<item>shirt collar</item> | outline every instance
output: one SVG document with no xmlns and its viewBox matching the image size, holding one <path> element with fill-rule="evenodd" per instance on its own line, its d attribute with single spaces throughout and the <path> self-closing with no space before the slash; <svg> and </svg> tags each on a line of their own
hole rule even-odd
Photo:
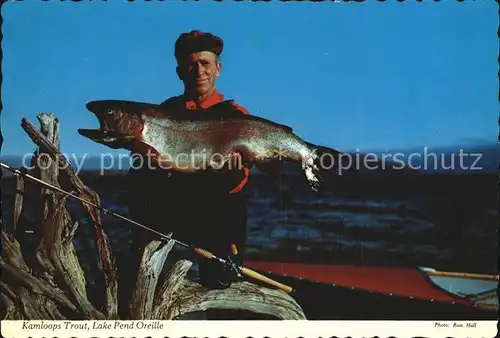
<svg viewBox="0 0 500 338">
<path fill-rule="evenodd" d="M 196 102 L 198 101 L 186 99 L 185 101 L 185 105 L 186 109 L 196 109 L 197 107 L 205 109 L 208 108 L 213 105 L 222 102 L 224 99 L 224 95 L 220 94 L 216 89 L 208 98 L 201 102 Z"/>
</svg>

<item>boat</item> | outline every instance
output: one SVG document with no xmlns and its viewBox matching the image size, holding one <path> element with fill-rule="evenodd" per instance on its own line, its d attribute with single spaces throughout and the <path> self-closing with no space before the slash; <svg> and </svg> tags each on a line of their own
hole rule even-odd
<svg viewBox="0 0 500 338">
<path fill-rule="evenodd" d="M 328 265 L 281 262 L 253 261 L 244 261 L 245 266 L 275 280 L 293 287 L 292 295 L 302 307 L 308 319 L 335 320 L 335 319 L 390 320 L 498 320 L 498 291 L 499 275 L 442 271 L 426 267 L 398 267 L 343 265 Z"/>
</svg>

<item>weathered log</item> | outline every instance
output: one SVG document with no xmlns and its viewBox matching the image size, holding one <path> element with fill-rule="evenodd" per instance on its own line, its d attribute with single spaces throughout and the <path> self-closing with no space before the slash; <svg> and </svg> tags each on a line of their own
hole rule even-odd
<svg viewBox="0 0 500 338">
<path fill-rule="evenodd" d="M 0 304 L 2 308 L 2 319 L 119 319 L 118 302 L 118 271 L 107 235 L 103 228 L 99 210 L 86 203 L 81 203 L 94 229 L 100 271 L 103 275 L 102 296 L 104 303 L 103 308 L 95 306 L 87 293 L 87 279 L 72 241 L 78 228 L 78 222 L 74 221 L 66 208 L 67 195 L 44 187 L 41 191 L 39 219 L 34 226 L 33 241 L 18 241 L 13 229 L 2 229 L 3 250 L 0 260 L 3 272 L 0 288 Z M 152 241 L 144 249 L 136 272 L 137 276 L 133 291 L 127 294 L 129 298 L 122 304 L 128 304 L 126 319 L 174 319 L 186 313 L 217 308 L 243 310 L 272 316 L 278 319 L 306 319 L 303 311 L 293 298 L 284 292 L 246 282 L 233 283 L 230 288 L 223 290 L 210 290 L 187 278 L 187 273 L 193 263 L 188 260 L 179 260 L 168 270 L 163 280 L 159 280 L 170 252 L 174 246 L 174 241 Z M 96 205 L 100 204 L 99 196 L 82 182 L 66 159 L 59 151 L 59 122 L 53 114 L 37 114 L 41 127 L 41 133 L 26 119 L 22 119 L 22 126 L 38 148 L 34 155 L 32 163 L 35 167 L 30 173 L 57 187 L 62 188 Z M 16 224 L 29 198 L 22 195 L 15 199 L 14 211 Z"/>
<path fill-rule="evenodd" d="M 23 201 L 24 189 L 24 181 L 23 177 L 19 176 L 16 176 L 16 188 L 14 204 L 13 217 L 13 228 L 12 230 L 15 234 L 19 220 L 22 210 Z"/>
<path fill-rule="evenodd" d="M 194 282 L 184 278 L 192 264 L 189 260 L 180 260 L 174 264 L 164 284 L 160 289 L 159 295 L 153 309 L 151 319 L 172 319 L 186 313 L 216 309 L 237 309 L 270 316 L 281 319 L 306 319 L 300 306 L 289 296 L 285 292 L 255 285 L 248 282 L 241 282 L 233 283 L 230 288 L 223 290 L 212 290 L 205 288 Z"/>
<path fill-rule="evenodd" d="M 80 180 L 67 160 L 59 151 L 57 147 L 45 136 L 45 132 L 58 140 L 58 134 L 54 130 L 57 128 L 50 128 L 51 121 L 57 121 L 53 115 L 43 114 L 43 118 L 39 118 L 44 134 L 40 134 L 30 122 L 25 119 L 22 122 L 22 126 L 28 134 L 41 150 L 48 154 L 57 168 L 62 168 L 67 175 L 74 191 L 81 197 L 95 204 L 99 205 L 99 195 L 84 185 L 82 181 Z M 100 263 L 104 272 L 104 295 L 106 311 L 105 317 L 109 319 L 114 319 L 118 318 L 117 309 L 117 271 L 108 238 L 101 226 L 101 219 L 99 211 L 87 204 L 83 204 L 84 209 L 86 210 L 92 222 L 94 233 L 97 239 L 97 245 Z M 81 297 L 82 295 L 75 296 L 81 304 L 85 308 L 85 312 L 94 311 Z M 71 227 L 65 226 L 67 234 L 74 233 Z M 71 242 L 72 238 L 66 238 L 63 242 Z M 59 123 L 53 123 L 54 127 Z"/>
<path fill-rule="evenodd" d="M 166 243 L 157 241 L 153 241 L 145 247 L 139 267 L 138 272 L 138 276 L 135 289 L 132 298 L 130 313 L 130 318 L 141 319 L 149 318 L 153 307 L 153 302 L 155 298 L 155 291 L 159 277 L 165 263 L 168 254 L 174 245 L 174 241 L 169 241 Z"/>
</svg>

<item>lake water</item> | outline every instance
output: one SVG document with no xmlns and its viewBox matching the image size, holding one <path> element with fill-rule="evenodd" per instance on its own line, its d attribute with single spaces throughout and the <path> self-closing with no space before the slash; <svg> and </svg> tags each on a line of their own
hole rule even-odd
<svg viewBox="0 0 500 338">
<path fill-rule="evenodd" d="M 497 247 L 498 207 L 497 176 L 484 174 L 472 175 L 429 175 L 402 176 L 358 176 L 339 179 L 334 182 L 326 193 L 316 194 L 310 191 L 303 177 L 286 176 L 278 182 L 260 174 L 252 176 L 244 192 L 248 197 L 248 255 L 249 259 L 320 263 L 345 264 L 365 264 L 431 267 L 437 269 L 489 273 L 497 273 Z M 126 177 L 122 175 L 106 176 L 84 172 L 80 174 L 85 183 L 99 194 L 103 206 L 127 216 L 126 198 L 128 193 Z M 114 250 L 126 254 L 130 244 L 130 224 L 110 217 L 104 217 L 104 224 Z M 75 237 L 77 248 L 93 249 L 92 232 L 78 205 L 75 201 L 68 203 L 70 214 L 81 222 Z M 5 222 L 9 220 L 14 186 L 14 180 L 4 179 L 2 184 L 3 210 Z"/>
</svg>

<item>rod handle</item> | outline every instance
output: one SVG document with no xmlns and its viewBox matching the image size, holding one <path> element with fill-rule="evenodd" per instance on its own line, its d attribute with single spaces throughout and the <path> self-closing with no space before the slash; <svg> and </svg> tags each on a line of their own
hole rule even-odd
<svg viewBox="0 0 500 338">
<path fill-rule="evenodd" d="M 291 293 L 295 290 L 291 287 L 269 278 L 255 271 L 245 267 L 242 267 L 241 270 L 242 274 L 246 276 L 276 287 L 282 290 L 287 293 Z M 201 248 L 194 248 L 194 252 L 199 255 L 207 259 L 211 259 L 215 258 L 215 255 L 208 251 Z"/>
<path fill-rule="evenodd" d="M 207 259 L 211 259 L 215 257 L 212 253 L 206 250 L 199 248 L 194 248 L 194 252 L 199 255 Z"/>
<path fill-rule="evenodd" d="M 291 293 L 293 292 L 293 288 L 289 286 L 269 278 L 255 271 L 245 267 L 242 268 L 242 273 L 247 276 L 263 282 L 274 286 L 282 290 L 287 293 Z"/>
<path fill-rule="evenodd" d="M 238 251 L 235 244 L 231 244 L 230 246 L 231 252 L 235 257 L 238 253 Z"/>
</svg>

